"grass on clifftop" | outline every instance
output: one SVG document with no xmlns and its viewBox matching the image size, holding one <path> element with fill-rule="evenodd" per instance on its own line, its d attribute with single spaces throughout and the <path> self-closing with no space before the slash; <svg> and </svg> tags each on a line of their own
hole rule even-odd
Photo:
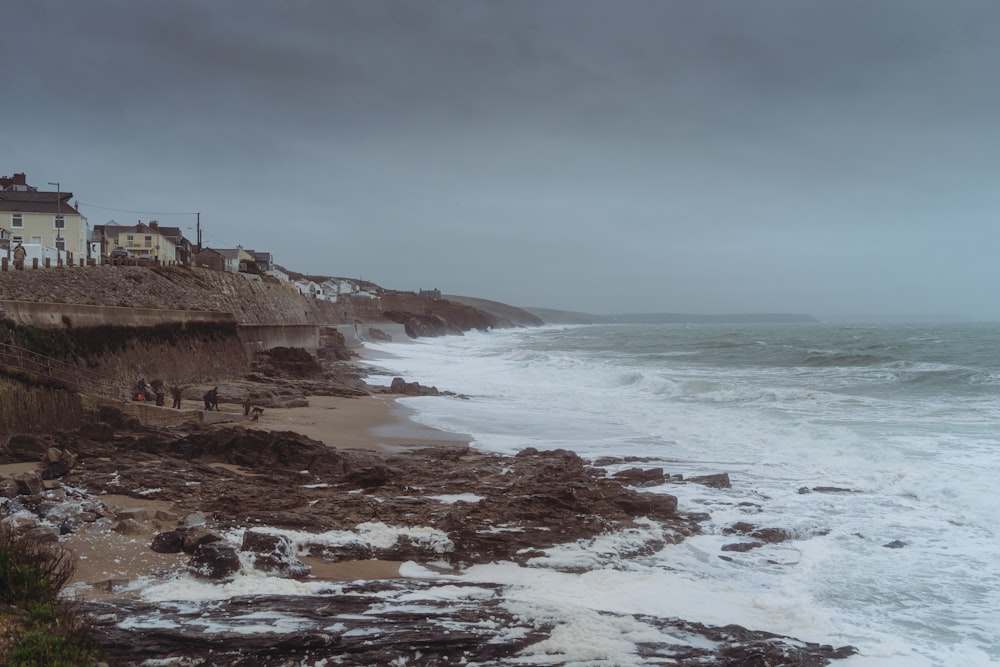
<svg viewBox="0 0 1000 667">
<path fill-rule="evenodd" d="M 68 552 L 49 546 L 29 537 L 18 537 L 7 527 L 0 527 L 0 665 L 7 667 L 85 667 L 99 664 L 97 654 L 79 617 L 58 600 L 58 594 L 75 573 L 75 563 Z"/>
</svg>

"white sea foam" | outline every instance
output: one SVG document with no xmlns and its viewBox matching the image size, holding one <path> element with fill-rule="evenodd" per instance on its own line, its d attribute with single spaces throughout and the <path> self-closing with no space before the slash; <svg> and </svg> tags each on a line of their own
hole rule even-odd
<svg viewBox="0 0 1000 667">
<path fill-rule="evenodd" d="M 555 604 L 568 620 L 580 609 L 672 615 L 719 624 L 736 623 L 830 644 L 854 644 L 862 653 L 841 665 L 987 665 L 1000 660 L 1000 497 L 995 492 L 994 472 L 1000 467 L 1000 352 L 995 345 L 997 327 L 969 326 L 923 332 L 904 327 L 844 328 L 817 325 L 789 327 L 555 327 L 470 334 L 405 345 L 378 345 L 395 356 L 383 360 L 393 374 L 468 395 L 467 402 L 439 396 L 404 399 L 424 424 L 472 435 L 474 447 L 509 453 L 528 447 L 573 449 L 585 457 L 616 456 L 653 457 L 647 465 L 685 476 L 728 471 L 735 487 L 730 490 L 671 484 L 644 491 L 677 494 L 682 509 L 710 512 L 703 533 L 639 562 L 617 559 L 610 544 L 562 545 L 526 569 L 509 564 L 476 567 L 468 576 L 510 584 L 512 598 L 531 605 Z M 721 551 L 722 546 L 745 538 L 724 533 L 737 521 L 786 530 L 793 539 L 742 553 Z M 598 568 L 584 576 L 552 571 L 576 565 Z M 622 661 L 630 654 L 626 642 L 616 648 Z M 538 650 L 559 652 L 552 642 Z M 812 491 L 831 486 L 845 491 Z"/>
<path fill-rule="evenodd" d="M 430 496 L 426 496 L 430 499 L 436 500 L 442 503 L 448 504 L 452 504 L 460 502 L 469 503 L 476 503 L 483 499 L 483 497 L 472 493 L 463 493 L 461 494 L 445 494 Z"/>
</svg>

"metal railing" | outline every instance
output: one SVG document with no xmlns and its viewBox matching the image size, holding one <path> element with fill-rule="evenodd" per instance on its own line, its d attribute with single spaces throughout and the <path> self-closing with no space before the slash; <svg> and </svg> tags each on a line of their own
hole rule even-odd
<svg viewBox="0 0 1000 667">
<path fill-rule="evenodd" d="M 127 383 L 118 382 L 95 372 L 82 369 L 76 366 L 15 345 L 0 343 L 0 364 L 19 369 L 59 383 L 75 391 L 120 399 L 128 395 Z"/>
</svg>

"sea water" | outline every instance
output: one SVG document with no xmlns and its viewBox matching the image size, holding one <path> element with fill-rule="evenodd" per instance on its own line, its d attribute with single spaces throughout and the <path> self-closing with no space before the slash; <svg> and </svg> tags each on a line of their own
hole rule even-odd
<svg viewBox="0 0 1000 667">
<path fill-rule="evenodd" d="M 608 468 L 661 467 L 672 475 L 730 474 L 732 489 L 714 489 L 692 483 L 646 488 L 644 492 L 678 495 L 681 510 L 709 513 L 701 533 L 640 560 L 615 556 L 629 540 L 641 540 L 644 528 L 580 544 L 560 546 L 526 567 L 500 563 L 475 567 L 463 576 L 508 584 L 510 604 L 562 621 L 552 652 L 581 663 L 642 664 L 630 656 L 646 630 L 634 627 L 635 613 L 719 624 L 735 623 L 819 643 L 856 646 L 860 653 L 839 665 L 983 665 L 1000 663 L 1000 498 L 996 481 L 1000 458 L 1000 324 L 911 325 L 670 325 L 559 326 L 479 332 L 409 343 L 371 345 L 384 353 L 375 363 L 388 373 L 465 396 L 403 399 L 423 424 L 472 435 L 475 448 L 511 454 L 527 447 L 571 449 L 586 458 L 639 457 L 642 461 Z M 792 539 L 743 552 L 722 551 L 723 545 L 748 539 L 726 530 L 738 522 L 784 530 Z M 560 564 L 588 565 L 585 574 L 569 574 Z"/>
</svg>

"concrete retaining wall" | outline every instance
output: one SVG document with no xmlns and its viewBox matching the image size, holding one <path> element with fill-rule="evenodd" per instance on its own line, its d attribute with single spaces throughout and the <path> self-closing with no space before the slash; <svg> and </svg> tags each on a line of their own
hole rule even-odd
<svg viewBox="0 0 1000 667">
<path fill-rule="evenodd" d="M 238 329 L 241 340 L 246 351 L 251 358 L 259 351 L 280 347 L 302 348 L 314 353 L 319 347 L 319 327 L 314 325 L 241 325 Z"/>
<path fill-rule="evenodd" d="M 348 324 L 338 325 L 334 327 L 344 336 L 347 346 L 352 348 L 361 347 L 366 342 L 386 342 L 383 336 L 389 336 L 392 342 L 405 342 L 413 340 L 406 334 L 404 325 L 392 322 L 385 322 L 376 324 Z"/>
<path fill-rule="evenodd" d="M 143 327 L 169 323 L 208 322 L 213 323 L 232 323 L 236 321 L 233 314 L 226 312 L 122 307 L 102 305 L 91 305 L 0 300 L 0 312 L 7 318 L 18 324 L 40 328 L 48 328 L 108 326 L 122 326 Z"/>
</svg>

